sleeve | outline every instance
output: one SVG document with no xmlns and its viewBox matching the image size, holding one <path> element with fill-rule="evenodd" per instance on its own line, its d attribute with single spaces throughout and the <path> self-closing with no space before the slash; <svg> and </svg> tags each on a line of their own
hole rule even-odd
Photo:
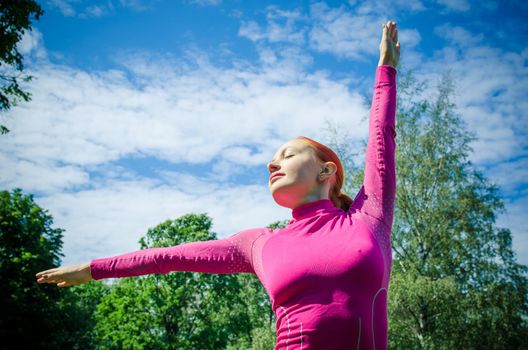
<svg viewBox="0 0 528 350">
<path fill-rule="evenodd" d="M 128 277 L 149 274 L 166 274 L 172 271 L 186 271 L 221 274 L 242 273 L 254 273 L 252 254 L 252 247 L 255 240 L 264 233 L 265 229 L 260 228 L 241 231 L 225 239 L 191 242 L 169 247 L 149 248 L 116 256 L 96 259 L 91 260 L 90 265 L 91 274 L 93 279 Z"/>
<path fill-rule="evenodd" d="M 369 134 L 367 144 L 363 184 L 351 206 L 363 213 L 384 223 L 390 231 L 393 221 L 395 195 L 396 191 L 395 145 L 396 83 L 396 69 L 389 65 L 382 65 L 377 67 L 369 123 Z"/>
</svg>

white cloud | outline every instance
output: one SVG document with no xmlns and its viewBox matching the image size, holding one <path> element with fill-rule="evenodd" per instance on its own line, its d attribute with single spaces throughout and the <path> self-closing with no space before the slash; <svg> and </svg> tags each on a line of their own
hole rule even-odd
<svg viewBox="0 0 528 350">
<path fill-rule="evenodd" d="M 426 8 L 423 3 L 419 0 L 392 0 L 389 5 L 386 0 L 371 0 L 369 1 L 349 1 L 349 5 L 357 5 L 354 9 L 353 13 L 364 14 L 374 14 L 381 15 L 381 14 L 392 17 L 397 16 L 398 13 L 403 11 L 408 12 L 417 12 L 424 11 Z M 391 18 L 392 21 L 394 18 Z"/>
<path fill-rule="evenodd" d="M 443 38 L 450 43 L 456 45 L 460 47 L 468 47 L 475 46 L 481 43 L 485 36 L 481 33 L 476 34 L 469 31 L 462 27 L 458 26 L 453 26 L 447 22 L 443 24 L 435 27 L 433 32 L 438 36 Z"/>
<path fill-rule="evenodd" d="M 301 10 L 284 11 L 275 6 L 271 6 L 267 8 L 265 24 L 260 24 L 254 20 L 242 20 L 238 34 L 257 43 L 257 48 L 263 61 L 273 62 L 275 52 L 280 51 L 271 47 L 272 43 L 284 43 L 292 45 L 304 45 L 307 36 L 310 49 L 319 52 L 329 53 L 338 57 L 361 61 L 370 60 L 373 56 L 378 57 L 381 35 L 382 23 L 388 22 L 387 11 L 380 10 L 387 5 L 376 1 L 368 6 L 375 6 L 366 10 L 352 10 L 344 6 L 332 8 L 323 2 L 311 3 L 309 14 L 303 14 Z M 405 53 L 407 62 L 413 64 L 421 61 L 421 54 L 413 49 L 421 42 L 421 37 L 418 31 L 412 28 L 406 29 L 399 29 L 399 39 L 402 45 L 407 50 Z M 422 10 L 420 1 L 408 3 L 402 2 L 396 5 L 403 8 L 405 4 L 415 4 L 413 8 Z M 363 2 L 361 6 L 366 6 Z"/>
<path fill-rule="evenodd" d="M 0 153 L 0 159 L 2 163 L 0 170 L 0 174 L 1 182 L 4 188 L 19 187 L 27 191 L 33 192 L 54 193 L 63 189 L 85 184 L 89 181 L 88 173 L 78 166 L 72 165 L 61 165 L 56 162 L 37 159 L 33 160 L 21 158 L 4 153 Z"/>
<path fill-rule="evenodd" d="M 76 17 L 85 19 L 96 18 L 115 14 L 116 7 L 126 8 L 138 12 L 144 11 L 152 9 L 152 4 L 160 0 L 152 0 L 148 1 L 140 0 L 100 0 L 96 1 L 76 0 L 48 0 L 49 7 L 57 9 L 66 17 Z"/>
<path fill-rule="evenodd" d="M 251 20 L 249 21 L 243 21 L 239 29 L 238 35 L 245 37 L 253 41 L 257 41 L 259 40 L 266 39 L 266 35 L 265 34 L 256 21 Z"/>
<path fill-rule="evenodd" d="M 194 4 L 201 6 L 217 6 L 221 4 L 222 2 L 222 0 L 188 0 L 189 3 Z"/>
<path fill-rule="evenodd" d="M 38 29 L 33 27 L 32 30 L 25 30 L 20 40 L 17 44 L 17 48 L 21 55 L 28 59 L 27 56 L 32 55 L 38 59 L 45 59 L 47 55 L 44 45 L 43 41 L 42 34 Z"/>
<path fill-rule="evenodd" d="M 307 20 L 300 10 L 286 11 L 280 9 L 275 6 L 269 6 L 267 9 L 267 25 L 264 30 L 257 22 L 252 20 L 248 21 L 242 21 L 238 34 L 253 41 L 266 40 L 271 43 L 280 42 L 287 42 L 302 45 L 305 41 L 305 35 L 306 29 L 302 24 Z"/>
<path fill-rule="evenodd" d="M 466 0 L 436 0 L 437 3 L 446 7 L 446 9 L 450 10 L 463 12 L 464 11 L 468 11 L 470 8 L 470 3 Z"/>
<path fill-rule="evenodd" d="M 311 17 L 313 21 L 313 26 L 310 31 L 309 35 L 311 48 L 317 51 L 330 53 L 340 57 L 354 60 L 363 61 L 371 60 L 374 57 L 379 57 L 379 45 L 381 38 L 382 23 L 386 23 L 389 19 L 377 14 L 373 10 L 365 11 L 361 11 L 359 15 L 356 12 L 350 11 L 343 6 L 336 8 L 330 8 L 324 3 L 317 3 L 311 5 Z M 418 54 L 412 52 L 413 48 L 419 44 L 421 37 L 418 31 L 412 28 L 406 29 L 400 28 L 398 32 L 398 38 L 405 49 L 409 51 L 407 54 L 410 61 L 416 61 Z"/>
<path fill-rule="evenodd" d="M 369 15 L 361 15 L 355 16 L 341 7 L 337 9 L 330 8 L 324 3 L 311 4 L 310 13 L 314 22 L 309 35 L 311 48 L 321 52 L 328 52 L 341 57 L 358 60 L 365 60 L 365 56 L 371 56 L 379 52 L 380 28 L 372 23 L 383 23 L 382 20 L 375 19 Z"/>
<path fill-rule="evenodd" d="M 154 2 L 158 2 L 159 0 L 154 1 L 150 0 L 149 1 L 141 0 L 119 0 L 120 5 L 123 7 L 131 9 L 138 12 L 148 10 L 152 8 L 152 3 Z"/>
<path fill-rule="evenodd" d="M 520 156 L 526 153 L 528 126 L 527 110 L 528 104 L 524 97 L 524 92 L 528 87 L 528 70 L 524 64 L 524 59 L 520 53 L 506 52 L 487 46 L 474 46 L 465 48 L 447 47 L 437 50 L 430 59 L 422 63 L 416 71 L 417 75 L 430 82 L 438 81 L 442 72 L 449 69 L 454 80 L 456 95 L 453 100 L 457 106 L 457 111 L 479 139 L 472 144 L 474 151 L 471 155 L 471 159 L 475 164 L 494 163 Z"/>
<path fill-rule="evenodd" d="M 512 246 L 517 258 L 517 262 L 522 264 L 528 266 L 528 231 L 526 227 L 525 217 L 526 213 L 526 208 L 528 208 L 528 198 L 527 193 L 526 189 L 516 200 L 505 202 L 506 212 L 498 215 L 496 223 L 498 227 L 501 227 L 510 229 L 512 233 Z M 525 168 L 523 173 L 526 173 Z"/>
<path fill-rule="evenodd" d="M 80 16 L 82 17 L 102 17 L 106 12 L 107 11 L 105 7 L 103 6 L 90 6 L 86 8 L 85 13 Z"/>
<path fill-rule="evenodd" d="M 511 159 L 507 159 L 498 162 L 490 166 L 489 167 L 486 172 L 501 189 L 502 192 L 508 197 L 517 197 L 521 193 L 523 185 L 526 185 L 526 179 L 528 179 L 528 155 L 517 157 Z"/>
<path fill-rule="evenodd" d="M 81 1 L 79 0 L 48 0 L 48 4 L 52 7 L 54 7 L 58 9 L 64 16 L 70 17 L 75 16 L 76 12 L 72 4 L 74 3 L 78 3 Z"/>
</svg>

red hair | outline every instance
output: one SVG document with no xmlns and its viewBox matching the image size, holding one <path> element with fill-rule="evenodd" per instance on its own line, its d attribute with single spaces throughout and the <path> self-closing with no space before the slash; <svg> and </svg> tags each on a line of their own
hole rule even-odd
<svg viewBox="0 0 528 350">
<path fill-rule="evenodd" d="M 299 136 L 294 139 L 302 140 L 307 143 L 315 152 L 320 161 L 325 162 L 332 162 L 336 164 L 337 168 L 335 175 L 335 181 L 329 192 L 329 198 L 333 203 L 335 207 L 342 209 L 347 212 L 353 201 L 351 197 L 341 192 L 344 181 L 344 171 L 340 160 L 336 153 L 328 147 L 314 140 L 304 136 Z"/>
</svg>

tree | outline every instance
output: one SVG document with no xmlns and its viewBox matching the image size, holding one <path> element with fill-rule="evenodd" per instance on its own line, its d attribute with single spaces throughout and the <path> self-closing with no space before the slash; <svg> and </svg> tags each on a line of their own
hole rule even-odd
<svg viewBox="0 0 528 350">
<path fill-rule="evenodd" d="M 0 191 L 0 282 L 2 286 L 0 290 L 0 343 L 2 349 L 18 349 L 22 348 L 41 349 L 85 349 L 90 340 L 82 337 L 90 326 L 90 319 L 84 316 L 91 314 L 89 310 L 92 304 L 85 304 L 82 294 L 76 295 L 66 289 L 59 289 L 53 285 L 36 284 L 35 275 L 45 267 L 60 267 L 63 228 L 52 228 L 53 218 L 44 210 L 34 203 L 32 195 L 25 195 L 18 188 L 11 191 Z M 90 292 L 92 296 L 98 293 Z M 98 298 L 92 298 L 96 303 Z"/>
<path fill-rule="evenodd" d="M 423 87 L 416 84 L 410 71 L 400 79 L 398 110 L 399 151 L 397 157 L 399 181 L 397 212 L 392 238 L 396 256 L 395 273 L 416 275 L 424 286 L 416 295 L 414 306 L 406 308 L 415 318 L 413 329 L 421 347 L 448 348 L 453 347 L 499 349 L 525 347 L 528 309 L 527 267 L 517 263 L 511 244 L 511 233 L 509 229 L 495 227 L 496 215 L 505 209 L 496 185 L 489 182 L 481 172 L 474 167 L 468 159 L 471 149 L 468 143 L 477 138 L 467 128 L 455 110 L 451 97 L 454 92 L 454 83 L 449 73 L 445 73 L 437 87 L 437 97 L 431 102 L 424 100 L 413 103 L 413 96 L 418 96 Z M 408 289 L 401 289 L 393 295 L 405 294 Z M 398 304 L 393 303 L 393 311 L 399 310 Z M 439 292 L 426 296 L 437 287 Z M 453 298 L 443 298 L 451 294 Z"/>
<path fill-rule="evenodd" d="M 528 288 L 526 275 L 527 267 L 517 263 L 511 244 L 511 232 L 506 228 L 498 228 L 495 224 L 496 215 L 505 209 L 496 185 L 490 183 L 467 159 L 471 149 L 468 143 L 476 138 L 467 128 L 455 110 L 451 97 L 454 92 L 454 84 L 449 73 L 445 73 L 437 88 L 437 97 L 430 100 L 421 97 L 426 85 L 417 81 L 411 73 L 399 69 L 396 131 L 397 187 L 394 224 L 392 231 L 393 265 L 388 303 L 389 317 L 389 343 L 391 348 L 414 349 L 450 349 L 454 348 L 477 349 L 518 349 L 527 347 Z M 356 193 L 362 183 L 363 169 L 354 165 L 349 154 L 343 156 L 351 166 L 352 180 L 346 193 Z M 341 145 L 339 149 L 346 153 L 346 146 Z"/>
<path fill-rule="evenodd" d="M 102 299 L 101 304 L 97 306 L 95 334 L 97 341 L 103 349 L 223 349 L 229 344 L 240 343 L 251 344 L 253 335 L 260 332 L 254 330 L 255 309 L 263 310 L 267 306 L 257 297 L 262 295 L 263 286 L 259 294 L 251 294 L 258 289 L 255 282 L 249 274 L 214 274 L 193 272 L 176 271 L 166 274 L 152 274 L 119 279 L 112 292 Z M 149 230 L 139 241 L 141 249 L 156 247 L 172 246 L 189 242 L 204 241 L 216 239 L 216 235 L 210 231 L 212 221 L 204 214 L 188 214 L 174 220 L 168 220 Z M 261 327 L 268 320 L 264 318 L 257 326 Z"/>
<path fill-rule="evenodd" d="M 226 350 L 236 350 L 240 349 L 257 350 L 268 350 L 274 348 L 276 340 L 276 317 L 273 312 L 269 296 L 258 277 L 252 274 L 236 274 L 237 278 L 243 287 L 239 290 L 239 298 L 245 302 L 244 307 L 249 318 L 249 322 L 251 326 L 250 334 L 246 337 L 239 337 L 233 342 L 227 345 Z M 271 229 L 283 228 L 288 224 L 290 220 L 286 220 L 274 222 L 266 227 Z"/>
<path fill-rule="evenodd" d="M 94 334 L 94 330 L 96 325 L 95 312 L 103 297 L 110 293 L 111 288 L 102 281 L 92 281 L 89 283 L 70 287 L 62 290 L 65 295 L 59 303 L 60 315 L 63 315 L 61 327 L 64 333 L 68 334 L 67 340 L 70 342 L 64 348 L 75 350 L 80 350 L 99 349 L 99 345 L 96 341 Z"/>
<path fill-rule="evenodd" d="M 0 111 L 7 111 L 21 100 L 30 101 L 31 94 L 22 90 L 19 84 L 19 79 L 25 82 L 31 81 L 32 76 L 28 75 L 20 77 L 20 73 L 24 70 L 23 59 L 17 47 L 17 43 L 20 41 L 25 30 L 31 30 L 31 17 L 33 16 L 37 21 L 44 12 L 35 0 L 0 0 L 0 107 Z M 0 134 L 5 134 L 10 131 L 4 126 L 0 124 Z"/>
</svg>

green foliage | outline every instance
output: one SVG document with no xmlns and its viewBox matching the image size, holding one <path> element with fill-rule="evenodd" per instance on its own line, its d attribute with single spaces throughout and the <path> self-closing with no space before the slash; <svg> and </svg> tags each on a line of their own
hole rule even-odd
<svg viewBox="0 0 528 350">
<path fill-rule="evenodd" d="M 90 311 L 84 311 L 91 306 L 82 299 L 76 299 L 70 290 L 59 289 L 54 285 L 36 283 L 35 274 L 44 268 L 51 268 L 60 266 L 62 242 L 62 229 L 51 227 L 53 223 L 52 217 L 44 210 L 34 203 L 32 195 L 24 195 L 20 189 L 15 189 L 11 192 L 5 191 L 0 192 L 0 282 L 2 286 L 0 290 L 0 343 L 3 349 L 27 348 L 52 349 L 66 348 L 71 349 L 86 349 L 87 340 L 81 337 L 89 326 Z"/>
<path fill-rule="evenodd" d="M 396 161 L 397 187 L 394 223 L 392 230 L 393 268 L 388 296 L 389 328 L 389 347 L 397 349 L 451 349 L 455 348 L 474 349 L 519 349 L 528 347 L 528 302 L 527 267 L 517 263 L 511 244 L 511 233 L 509 229 L 495 226 L 496 215 L 505 209 L 497 186 L 489 182 L 467 159 L 471 151 L 470 142 L 477 139 L 455 112 L 455 105 L 452 101 L 454 82 L 446 72 L 436 87 L 437 96 L 427 97 L 423 95 L 427 86 L 425 82 L 418 82 L 412 71 L 405 71 L 400 68 L 398 72 L 396 131 Z M 341 128 L 329 124 L 330 140 L 326 142 L 337 152 L 349 176 L 342 191 L 355 196 L 363 182 L 363 164 L 354 164 L 354 157 L 365 154 L 366 141 L 357 153 L 346 136 L 341 135 Z"/>
<path fill-rule="evenodd" d="M 96 339 L 94 331 L 96 324 L 96 320 L 94 316 L 97 307 L 105 295 L 109 294 L 111 289 L 101 281 L 91 281 L 90 283 L 74 286 L 62 290 L 66 297 L 59 301 L 60 315 L 69 315 L 70 322 L 64 323 L 62 327 L 65 328 L 65 332 L 71 341 L 68 347 L 70 349 L 86 350 L 99 348 Z"/>
<path fill-rule="evenodd" d="M 0 308 L 2 312 L 0 318 L 0 342 L 4 344 L 14 338 L 18 339 L 29 344 L 38 339 L 53 344 L 57 341 L 54 336 L 49 334 L 54 325 L 43 321 L 48 314 L 54 315 L 57 310 L 56 305 L 47 301 L 58 299 L 57 291 L 46 288 L 39 288 L 33 277 L 41 266 L 57 265 L 59 261 L 62 234 L 60 229 L 51 229 L 52 218 L 35 204 L 31 195 L 25 196 L 20 189 L 15 189 L 12 193 L 5 191 L 0 192 L 0 281 L 2 285 L 0 289 Z M 28 320 L 32 320 L 31 325 L 26 324 Z"/>
<path fill-rule="evenodd" d="M 463 324 L 459 323 L 461 319 L 457 316 L 461 308 L 458 302 L 464 298 L 456 287 L 454 278 L 450 276 L 439 279 L 435 279 L 417 274 L 394 273 L 391 278 L 390 285 L 391 294 L 388 300 L 388 308 L 390 328 L 389 340 L 394 348 L 411 349 L 454 349 L 459 348 L 459 340 L 452 335 L 459 333 Z"/>
<path fill-rule="evenodd" d="M 451 349 L 455 348 L 474 349 L 518 349 L 527 347 L 528 288 L 526 275 L 527 267 L 517 263 L 511 244 L 511 231 L 495 226 L 496 215 L 504 210 L 498 187 L 490 182 L 467 159 L 472 150 L 469 143 L 476 138 L 455 112 L 455 106 L 451 99 L 454 92 L 454 84 L 449 73 L 445 73 L 437 86 L 435 97 L 422 97 L 427 84 L 418 82 L 412 72 L 399 69 L 397 101 L 396 134 L 397 189 L 394 224 L 392 230 L 393 267 L 388 297 L 389 327 L 389 347 L 397 349 Z M 345 167 L 349 168 L 351 179 L 346 184 L 344 192 L 355 194 L 363 182 L 363 165 L 356 166 L 352 160 L 354 154 L 344 146 L 350 142 L 336 141 L 340 135 L 334 128 L 331 143 L 336 144 Z"/>
<path fill-rule="evenodd" d="M 243 302 L 243 306 L 248 317 L 251 329 L 247 336 L 241 337 L 237 337 L 227 345 L 226 350 L 245 349 L 256 350 L 273 349 L 276 341 L 276 318 L 271 306 L 269 296 L 257 276 L 252 274 L 237 274 L 236 276 L 242 288 L 238 291 L 239 297 Z M 271 223 L 267 227 L 271 229 L 284 228 L 290 221 L 289 219 Z"/>
<path fill-rule="evenodd" d="M 267 294 L 254 274 L 214 274 L 178 271 L 166 274 L 157 274 L 121 279 L 102 300 L 95 313 L 96 320 L 95 337 L 102 349 L 219 349 L 228 347 L 235 348 L 256 348 L 269 345 L 269 338 L 274 339 L 274 332 L 271 328 L 272 321 L 269 316 L 271 308 Z M 212 222 L 206 214 L 188 214 L 174 220 L 168 220 L 151 229 L 139 241 L 141 249 L 156 247 L 172 246 L 192 242 L 217 239 L 215 234 L 210 231 Z"/>
<path fill-rule="evenodd" d="M 25 30 L 31 30 L 31 19 L 32 15 L 37 21 L 44 12 L 35 0 L 0 0 L 0 111 L 7 111 L 21 100 L 29 101 L 31 94 L 22 90 L 19 84 L 19 79 L 25 82 L 31 81 L 32 76 L 26 75 L 21 78 L 18 72 L 22 72 L 24 68 L 23 63 L 23 58 L 17 47 L 18 42 L 20 41 Z M 9 129 L 0 124 L 0 134 L 8 133 Z"/>
</svg>

